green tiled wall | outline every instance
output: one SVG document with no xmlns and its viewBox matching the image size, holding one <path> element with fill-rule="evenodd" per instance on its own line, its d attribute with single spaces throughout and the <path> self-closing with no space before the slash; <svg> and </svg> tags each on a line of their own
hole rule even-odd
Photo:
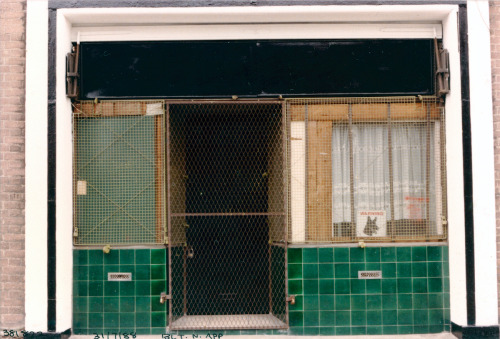
<svg viewBox="0 0 500 339">
<path fill-rule="evenodd" d="M 159 302 L 161 292 L 167 292 L 166 261 L 166 249 L 112 249 L 109 254 L 104 254 L 102 250 L 74 250 L 73 276 L 73 334 L 85 334 L 113 332 L 136 332 L 140 334 L 159 334 L 165 332 L 167 313 L 166 305 Z M 132 281 L 125 281 L 121 282 L 107 281 L 107 272 L 132 272 Z"/>
<path fill-rule="evenodd" d="M 419 246 L 415 247 L 322 248 L 289 248 L 288 253 L 288 284 L 289 294 L 297 296 L 295 305 L 290 305 L 290 334 L 315 335 L 403 334 L 440 332 L 449 330 L 449 297 L 448 248 L 444 246 Z M 382 270 L 382 279 L 363 280 L 358 278 L 359 270 Z"/>
</svg>

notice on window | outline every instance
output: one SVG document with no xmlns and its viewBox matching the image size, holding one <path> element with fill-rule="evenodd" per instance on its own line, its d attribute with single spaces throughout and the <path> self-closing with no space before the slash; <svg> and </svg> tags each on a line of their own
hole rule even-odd
<svg viewBox="0 0 500 339">
<path fill-rule="evenodd" d="M 425 219 L 425 215 L 426 207 L 428 200 L 427 198 L 411 196 L 405 196 L 404 201 L 404 219 Z"/>
<path fill-rule="evenodd" d="M 87 182 L 83 180 L 79 180 L 78 182 L 77 180 L 77 195 L 86 195 L 87 193 Z"/>
<path fill-rule="evenodd" d="M 375 211 L 358 211 L 356 223 L 356 229 L 357 237 L 384 237 L 387 235 L 387 231 L 386 214 L 385 210 L 381 210 Z"/>
</svg>

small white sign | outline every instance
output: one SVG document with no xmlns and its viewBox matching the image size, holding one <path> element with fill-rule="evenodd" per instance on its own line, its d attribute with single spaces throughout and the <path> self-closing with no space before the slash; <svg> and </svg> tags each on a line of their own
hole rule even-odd
<svg viewBox="0 0 500 339">
<path fill-rule="evenodd" d="M 79 180 L 78 182 L 77 180 L 77 195 L 86 195 L 87 193 L 87 182 L 83 180 Z"/>
<path fill-rule="evenodd" d="M 131 281 L 132 279 L 132 273 L 113 272 L 109 272 L 108 275 L 108 281 Z"/>
<path fill-rule="evenodd" d="M 385 210 L 381 210 L 375 211 L 358 211 L 356 223 L 356 229 L 357 237 L 384 237 L 387 235 L 387 231 L 386 214 Z"/>
<path fill-rule="evenodd" d="M 358 279 L 382 279 L 382 272 L 380 271 L 358 271 Z"/>
<path fill-rule="evenodd" d="M 407 196 L 404 199 L 404 219 L 425 219 L 425 213 L 427 205 L 428 199 L 423 197 Z"/>
<path fill-rule="evenodd" d="M 151 104 L 147 104 L 146 107 L 146 115 L 148 116 L 155 115 L 159 115 L 163 114 L 163 104 L 161 103 L 155 103 Z"/>
</svg>

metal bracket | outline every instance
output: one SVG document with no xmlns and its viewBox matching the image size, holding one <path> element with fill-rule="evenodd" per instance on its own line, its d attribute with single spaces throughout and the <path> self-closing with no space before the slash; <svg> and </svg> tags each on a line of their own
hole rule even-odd
<svg viewBox="0 0 500 339">
<path fill-rule="evenodd" d="M 434 39 L 434 44 L 436 63 L 437 68 L 436 73 L 437 92 L 438 96 L 444 96 L 450 92 L 449 84 L 449 54 L 447 50 L 442 48 L 442 46 L 438 46 L 437 39 Z"/>
<path fill-rule="evenodd" d="M 290 302 L 291 305 L 294 305 L 296 301 L 296 296 L 294 295 L 290 295 L 292 296 L 288 296 L 286 299 L 287 302 Z"/>
<path fill-rule="evenodd" d="M 73 48 L 72 52 L 67 54 L 66 63 L 66 96 L 74 100 L 78 99 L 79 95 L 79 44 L 76 44 Z"/>
<path fill-rule="evenodd" d="M 171 300 L 171 295 L 169 294 L 164 293 L 166 292 L 161 292 L 160 297 L 160 303 L 163 304 L 168 300 Z"/>
</svg>

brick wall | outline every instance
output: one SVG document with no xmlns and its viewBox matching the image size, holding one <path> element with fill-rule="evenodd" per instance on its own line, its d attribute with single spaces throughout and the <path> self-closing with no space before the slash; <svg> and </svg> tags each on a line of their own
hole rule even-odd
<svg viewBox="0 0 500 339">
<path fill-rule="evenodd" d="M 496 1 L 490 1 L 490 23 L 491 41 L 492 75 L 493 97 L 493 109 L 494 131 L 495 165 L 495 184 L 497 232 L 497 267 L 500 266 L 500 2 Z M 500 292 L 500 274 L 497 269 L 498 285 Z"/>
<path fill-rule="evenodd" d="M 25 202 L 24 187 L 25 165 L 24 156 L 25 142 L 24 138 L 25 124 L 24 104 L 25 98 L 25 34 L 26 0 L 0 0 L 0 7 L 0 221 L 0 329 L 19 329 L 24 327 L 24 270 L 25 266 L 24 257 L 24 241 L 25 223 L 24 214 Z"/>
</svg>

